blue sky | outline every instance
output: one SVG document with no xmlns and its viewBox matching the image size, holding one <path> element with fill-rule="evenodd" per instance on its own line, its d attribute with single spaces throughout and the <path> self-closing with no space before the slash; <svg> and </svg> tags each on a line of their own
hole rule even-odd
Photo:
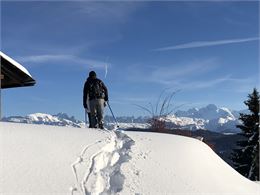
<svg viewBox="0 0 260 195">
<path fill-rule="evenodd" d="M 86 2 L 82 1 L 74 2 L 59 1 L 55 2 L 5 2 L 1 3 L 1 50 L 25 66 L 36 80 L 37 84 L 33 87 L 2 90 L 2 103 L 3 115 L 24 115 L 37 112 L 55 114 L 59 112 L 65 112 L 80 119 L 84 118 L 82 103 L 82 89 L 89 71 L 94 69 L 108 87 L 110 103 L 116 115 L 145 115 L 144 111 L 134 105 L 146 106 L 150 103 L 155 104 L 161 92 L 166 89 L 168 93 L 173 91 L 180 90 L 174 97 L 173 106 L 186 105 L 181 108 L 186 109 L 193 107 L 200 107 L 213 103 L 220 107 L 225 107 L 238 110 L 245 108 L 243 102 L 254 87 L 259 87 L 259 2 L 111 2 Z"/>
</svg>

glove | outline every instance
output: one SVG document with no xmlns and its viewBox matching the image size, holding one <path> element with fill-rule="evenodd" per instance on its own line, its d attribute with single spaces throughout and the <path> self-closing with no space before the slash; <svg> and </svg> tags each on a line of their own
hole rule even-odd
<svg viewBox="0 0 260 195">
<path fill-rule="evenodd" d="M 85 108 L 85 112 L 90 113 L 90 110 L 87 108 Z"/>
<path fill-rule="evenodd" d="M 87 105 L 87 104 L 82 105 L 84 106 L 86 112 L 89 113 L 90 113 L 90 111 Z"/>
<path fill-rule="evenodd" d="M 86 109 L 87 108 L 87 104 L 85 104 L 82 106 Z"/>
<path fill-rule="evenodd" d="M 108 97 L 106 97 L 103 99 L 107 102 L 108 101 Z"/>
<path fill-rule="evenodd" d="M 105 108 L 107 106 L 107 102 L 105 100 L 104 105 Z"/>
</svg>

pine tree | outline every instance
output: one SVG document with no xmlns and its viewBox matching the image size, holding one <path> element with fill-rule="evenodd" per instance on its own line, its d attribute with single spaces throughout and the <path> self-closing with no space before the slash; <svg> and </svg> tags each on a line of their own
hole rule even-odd
<svg viewBox="0 0 260 195">
<path fill-rule="evenodd" d="M 248 108 L 250 112 L 247 114 L 240 113 L 240 117 L 239 118 L 242 122 L 242 124 L 237 126 L 239 128 L 243 131 L 240 134 L 245 138 L 237 142 L 238 148 L 234 149 L 231 158 L 237 171 L 246 177 L 252 180 L 259 180 L 259 94 L 255 87 L 253 93 L 248 95 L 248 100 L 244 101 L 245 104 Z"/>
</svg>

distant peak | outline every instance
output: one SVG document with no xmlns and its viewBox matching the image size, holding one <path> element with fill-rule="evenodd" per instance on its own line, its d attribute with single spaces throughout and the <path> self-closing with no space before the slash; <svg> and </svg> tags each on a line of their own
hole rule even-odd
<svg viewBox="0 0 260 195">
<path fill-rule="evenodd" d="M 64 117 L 68 118 L 68 114 L 61 112 L 55 115 L 56 116 Z"/>
<path fill-rule="evenodd" d="M 33 114 L 29 114 L 28 116 L 32 116 L 41 117 L 52 116 L 50 114 L 42 113 L 31 113 Z"/>
<path fill-rule="evenodd" d="M 217 110 L 218 109 L 216 105 L 214 104 L 209 104 L 205 107 L 208 109 L 213 110 Z"/>
</svg>

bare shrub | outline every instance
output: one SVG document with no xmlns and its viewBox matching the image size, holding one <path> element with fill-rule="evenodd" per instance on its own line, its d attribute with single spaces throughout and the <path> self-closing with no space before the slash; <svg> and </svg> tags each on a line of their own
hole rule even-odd
<svg viewBox="0 0 260 195">
<path fill-rule="evenodd" d="M 150 119 L 147 121 L 150 125 L 150 127 L 153 131 L 160 132 L 166 132 L 170 129 L 167 129 L 166 124 L 165 117 L 171 114 L 177 109 L 183 105 L 177 107 L 173 107 L 172 101 L 175 94 L 180 91 L 181 90 L 179 90 L 172 92 L 169 94 L 165 91 L 168 89 L 166 89 L 162 91 L 155 105 L 154 105 L 151 103 L 150 103 L 146 106 L 135 105 L 137 106 L 148 113 L 150 115 Z"/>
<path fill-rule="evenodd" d="M 149 119 L 148 122 L 150 125 L 152 130 L 158 132 L 166 132 L 167 130 L 166 126 L 165 121 L 158 118 L 154 118 L 156 117 Z"/>
</svg>

